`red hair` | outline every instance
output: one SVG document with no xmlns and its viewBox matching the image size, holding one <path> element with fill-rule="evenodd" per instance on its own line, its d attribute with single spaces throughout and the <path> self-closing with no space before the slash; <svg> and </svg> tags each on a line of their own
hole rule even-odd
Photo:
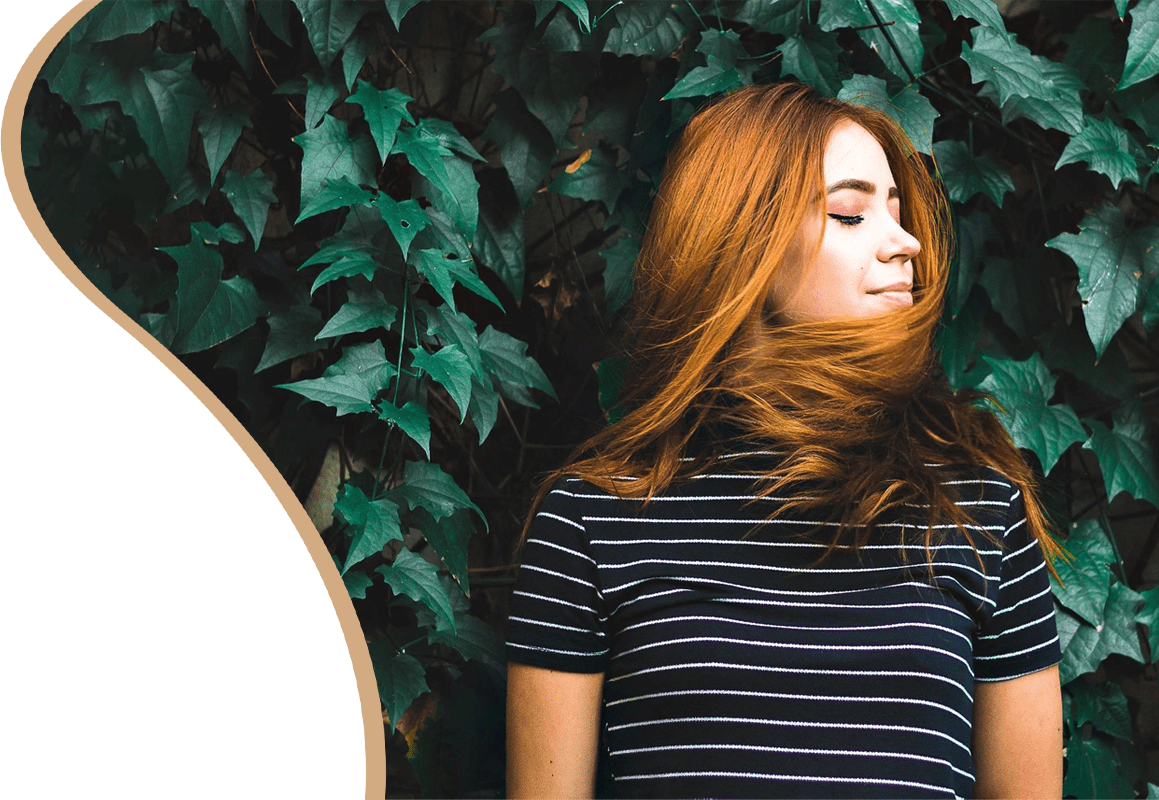
<svg viewBox="0 0 1159 800">
<path fill-rule="evenodd" d="M 1031 471 L 991 411 L 977 406 L 978 393 L 952 391 L 938 368 L 932 339 L 941 318 L 949 260 L 951 226 L 947 201 L 904 132 L 885 113 L 824 97 L 805 85 L 789 82 L 744 88 L 705 107 L 692 118 L 669 155 L 637 262 L 628 351 L 630 363 L 620 403 L 623 417 L 582 444 L 571 461 L 550 477 L 535 503 L 560 476 L 579 477 L 618 495 L 648 499 L 676 481 L 701 471 L 731 444 L 760 445 L 778 450 L 783 458 L 760 492 L 770 494 L 807 482 L 811 494 L 782 506 L 825 510 L 840 524 L 826 554 L 838 546 L 861 547 L 872 534 L 876 518 L 910 503 L 929 507 L 924 545 L 931 546 L 936 520 L 954 521 L 970 542 L 969 519 L 935 464 L 991 466 L 1022 490 L 1028 526 L 1050 560 L 1062 551 L 1048 532 Z M 902 224 L 922 245 L 914 260 L 914 306 L 873 318 L 789 323 L 769 315 L 766 297 L 799 229 L 824 213 L 823 159 L 828 135 L 844 120 L 859 124 L 881 144 L 900 192 Z M 708 432 L 709 449 L 689 447 L 696 431 Z"/>
</svg>

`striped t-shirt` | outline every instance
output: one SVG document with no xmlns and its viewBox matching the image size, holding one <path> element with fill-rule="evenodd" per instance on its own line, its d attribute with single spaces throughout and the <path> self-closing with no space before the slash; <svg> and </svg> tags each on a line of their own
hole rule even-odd
<svg viewBox="0 0 1159 800">
<path fill-rule="evenodd" d="M 531 525 L 510 607 L 507 652 L 511 661 L 558 670 L 605 674 L 601 745 L 616 796 L 691 797 L 971 797 L 974 780 L 970 747 L 974 682 L 1007 680 L 1043 669 L 1061 660 L 1047 573 L 1039 546 L 1027 530 L 1020 491 L 996 471 L 941 468 L 978 530 L 991 531 L 1001 542 L 1000 548 L 975 534 L 981 561 L 951 522 L 938 527 L 946 533 L 928 561 L 918 533 L 901 545 L 902 521 L 880 521 L 873 540 L 859 551 L 838 550 L 816 565 L 832 529 L 795 511 L 769 523 L 777 497 L 753 502 L 757 477 L 771 465 L 757 454 L 740 454 L 716 461 L 709 473 L 674 485 L 648 504 L 607 494 L 581 480 L 563 479 L 546 496 Z"/>
</svg>

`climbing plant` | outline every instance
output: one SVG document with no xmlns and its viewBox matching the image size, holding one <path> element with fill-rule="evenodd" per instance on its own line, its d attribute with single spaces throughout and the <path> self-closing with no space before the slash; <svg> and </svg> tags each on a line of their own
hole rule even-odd
<svg viewBox="0 0 1159 800">
<path fill-rule="evenodd" d="M 496 796 L 502 792 L 503 658 L 500 638 L 513 549 L 535 481 L 604 420 L 619 379 L 610 343 L 631 293 L 632 266 L 667 149 L 696 108 L 713 96 L 756 82 L 798 79 L 831 96 L 878 107 L 895 117 L 938 171 L 954 211 L 957 242 L 940 348 L 952 384 L 991 392 L 1014 441 L 1041 472 L 1052 518 L 1073 556 L 1054 585 L 1063 661 L 1067 797 L 1124 797 L 1157 792 L 1146 756 L 1157 744 L 1159 573 L 1151 562 L 1159 536 L 1159 484 L 1152 436 L 1159 365 L 1159 187 L 1159 0 L 1014 4 L 974 0 L 766 0 L 421 2 L 417 0 L 102 0 L 57 45 L 29 96 L 21 140 L 27 179 L 48 227 L 80 270 L 128 316 L 183 360 L 238 416 L 311 510 L 364 625 L 388 732 L 389 793 Z"/>
</svg>

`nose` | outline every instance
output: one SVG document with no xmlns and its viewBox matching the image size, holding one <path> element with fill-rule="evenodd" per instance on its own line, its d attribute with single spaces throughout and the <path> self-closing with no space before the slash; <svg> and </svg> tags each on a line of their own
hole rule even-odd
<svg viewBox="0 0 1159 800">
<path fill-rule="evenodd" d="M 921 247 L 920 242 L 898 223 L 891 220 L 890 229 L 882 241 L 878 256 L 880 261 L 885 262 L 898 261 L 903 263 L 912 260 L 920 251 Z"/>
</svg>

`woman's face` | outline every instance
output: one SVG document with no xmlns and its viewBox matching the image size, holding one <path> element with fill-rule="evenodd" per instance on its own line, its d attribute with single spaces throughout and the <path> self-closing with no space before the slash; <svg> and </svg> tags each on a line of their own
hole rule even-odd
<svg viewBox="0 0 1159 800">
<path fill-rule="evenodd" d="M 823 168 L 826 191 L 824 216 L 807 221 L 799 231 L 785 263 L 779 268 L 769 295 L 771 309 L 793 322 L 803 322 L 880 315 L 912 305 L 913 260 L 921 244 L 900 225 L 900 203 L 898 191 L 884 151 L 876 139 L 860 125 L 845 120 L 832 131 L 826 143 Z M 811 265 L 805 263 L 806 254 L 815 243 L 823 225 L 822 243 Z"/>
</svg>

